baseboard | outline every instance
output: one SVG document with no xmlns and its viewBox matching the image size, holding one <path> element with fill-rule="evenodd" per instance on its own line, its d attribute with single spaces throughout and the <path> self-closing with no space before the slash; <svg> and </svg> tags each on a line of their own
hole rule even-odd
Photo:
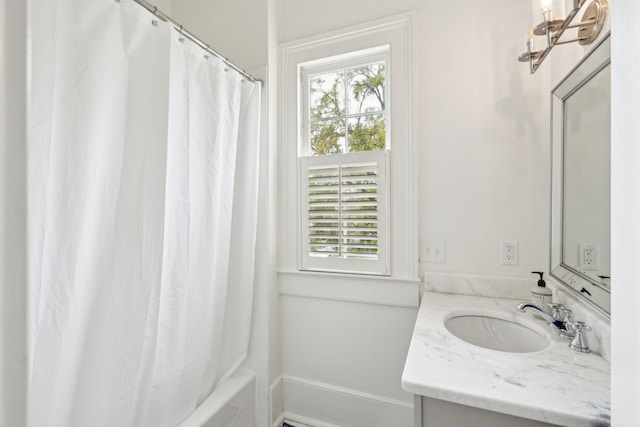
<svg viewBox="0 0 640 427">
<path fill-rule="evenodd" d="M 273 421 L 272 427 L 281 427 L 283 422 L 284 422 L 285 417 L 285 413 L 283 411 L 278 417 L 274 423 Z"/>
<path fill-rule="evenodd" d="M 311 418 L 301 415 L 293 413 L 287 412 L 283 412 L 283 419 L 300 423 L 310 426 L 317 427 L 342 427 L 337 425 L 327 423 L 323 421 Z M 278 425 L 273 427 L 280 427 L 281 424 Z"/>
<path fill-rule="evenodd" d="M 272 390 L 282 390 L 283 412 L 276 417 L 272 418 L 274 427 L 279 427 L 281 422 L 285 418 L 318 427 L 372 427 L 409 426 L 413 425 L 414 419 L 413 404 L 409 395 L 407 401 L 402 401 L 320 382 L 284 375 L 272 384 Z"/>
</svg>

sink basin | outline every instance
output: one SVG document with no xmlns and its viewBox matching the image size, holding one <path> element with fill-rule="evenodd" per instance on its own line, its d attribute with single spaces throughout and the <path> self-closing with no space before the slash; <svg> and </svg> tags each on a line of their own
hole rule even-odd
<svg viewBox="0 0 640 427">
<path fill-rule="evenodd" d="M 523 353 L 540 351 L 546 348 L 550 343 L 550 335 L 541 329 L 535 331 L 536 325 L 529 327 L 511 320 L 503 319 L 491 315 L 481 314 L 467 314 L 451 316 L 444 323 L 447 330 L 457 337 L 471 344 L 489 349 L 506 352 Z"/>
</svg>

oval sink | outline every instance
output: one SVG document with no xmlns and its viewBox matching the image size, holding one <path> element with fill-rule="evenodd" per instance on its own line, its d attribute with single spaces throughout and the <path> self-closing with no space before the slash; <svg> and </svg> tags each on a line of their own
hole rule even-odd
<svg viewBox="0 0 640 427">
<path fill-rule="evenodd" d="M 487 315 L 457 315 L 446 320 L 444 324 L 448 331 L 457 337 L 474 345 L 498 351 L 520 353 L 535 352 L 545 349 L 550 343 L 550 338 L 548 334 L 536 331 L 519 323 Z"/>
</svg>

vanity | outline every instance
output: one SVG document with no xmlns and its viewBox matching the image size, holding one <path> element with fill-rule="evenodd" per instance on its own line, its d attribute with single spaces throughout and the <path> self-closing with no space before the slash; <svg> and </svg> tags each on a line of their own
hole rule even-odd
<svg viewBox="0 0 640 427">
<path fill-rule="evenodd" d="M 402 379 L 402 389 L 415 395 L 414 408 L 417 426 L 504 426 L 513 427 L 561 425 L 566 426 L 608 426 L 610 410 L 609 364 L 597 353 L 582 353 L 570 350 L 567 340 L 552 336 L 552 332 L 545 321 L 536 319 L 531 314 L 518 311 L 515 307 L 523 301 L 479 296 L 424 292 L 409 350 Z M 470 343 L 456 336 L 447 329 L 446 322 L 452 318 L 470 315 L 492 317 L 519 324 L 548 340 L 542 350 L 520 352 L 494 350 Z"/>
<path fill-rule="evenodd" d="M 530 299 L 524 291 L 515 298 L 506 285 L 497 293 L 458 292 L 450 285 L 436 289 L 431 287 L 423 295 L 402 377 L 402 389 L 414 395 L 415 426 L 451 426 L 524 427 L 557 425 L 566 426 L 610 426 L 610 364 L 602 355 L 608 353 L 608 339 L 599 343 L 600 351 L 590 352 L 571 339 L 564 339 L 544 320 L 515 308 Z M 555 285 L 554 299 L 567 307 L 562 326 L 569 325 L 568 336 L 595 328 L 593 333 L 584 332 L 586 337 L 608 335 L 610 312 L 610 295 L 612 283 L 610 267 L 610 37 L 606 35 L 552 92 L 551 197 L 550 275 Z"/>
</svg>

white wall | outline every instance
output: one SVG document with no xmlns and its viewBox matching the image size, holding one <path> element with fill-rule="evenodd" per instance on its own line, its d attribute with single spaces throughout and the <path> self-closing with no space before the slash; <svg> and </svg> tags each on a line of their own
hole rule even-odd
<svg viewBox="0 0 640 427">
<path fill-rule="evenodd" d="M 616 0 L 612 21 L 612 223 L 612 275 L 615 279 L 612 296 L 612 426 L 637 426 L 640 415 L 640 318 L 638 309 L 640 302 L 640 199 L 640 123 L 637 116 L 640 111 L 640 80 L 640 27 L 637 21 L 640 14 L 640 3 L 636 0 Z"/>
<path fill-rule="evenodd" d="M 519 2 L 501 2 L 500 7 L 492 6 L 492 14 L 486 15 L 483 3 L 469 1 L 462 8 L 459 2 L 441 2 L 438 13 L 428 15 L 422 40 L 429 41 L 428 55 L 422 55 L 423 82 L 421 97 L 424 101 L 421 117 L 419 161 L 424 165 L 420 178 L 421 191 L 420 220 L 422 238 L 446 239 L 446 264 L 424 265 L 425 270 L 486 275 L 531 277 L 530 271 L 545 271 L 548 265 L 549 199 L 549 95 L 546 89 L 548 82 L 546 73 L 529 74 L 527 65 L 516 61 L 517 56 L 524 51 L 523 37 L 530 14 L 527 6 Z M 517 266 L 504 266 L 499 263 L 499 240 L 515 240 L 519 242 L 519 260 Z M 463 31 L 460 36 L 437 43 L 441 34 L 450 33 L 452 23 Z"/>
<path fill-rule="evenodd" d="M 26 18 L 27 2 L 8 0 L 0 0 L 0 7 L 0 426 L 26 426 L 27 328 L 26 303 L 26 132 L 26 101 L 27 55 Z"/>
<path fill-rule="evenodd" d="M 267 0 L 173 0 L 172 7 L 172 17 L 178 22 L 211 46 L 215 50 L 244 70 L 267 65 Z"/>
<path fill-rule="evenodd" d="M 412 418 L 412 396 L 401 390 L 400 381 L 416 315 L 413 308 L 293 296 L 281 296 L 282 336 L 283 403 L 285 412 L 295 420 L 301 415 L 314 420 L 311 424 L 316 425 L 316 420 L 338 426 L 367 426 L 410 425 Z"/>
</svg>

